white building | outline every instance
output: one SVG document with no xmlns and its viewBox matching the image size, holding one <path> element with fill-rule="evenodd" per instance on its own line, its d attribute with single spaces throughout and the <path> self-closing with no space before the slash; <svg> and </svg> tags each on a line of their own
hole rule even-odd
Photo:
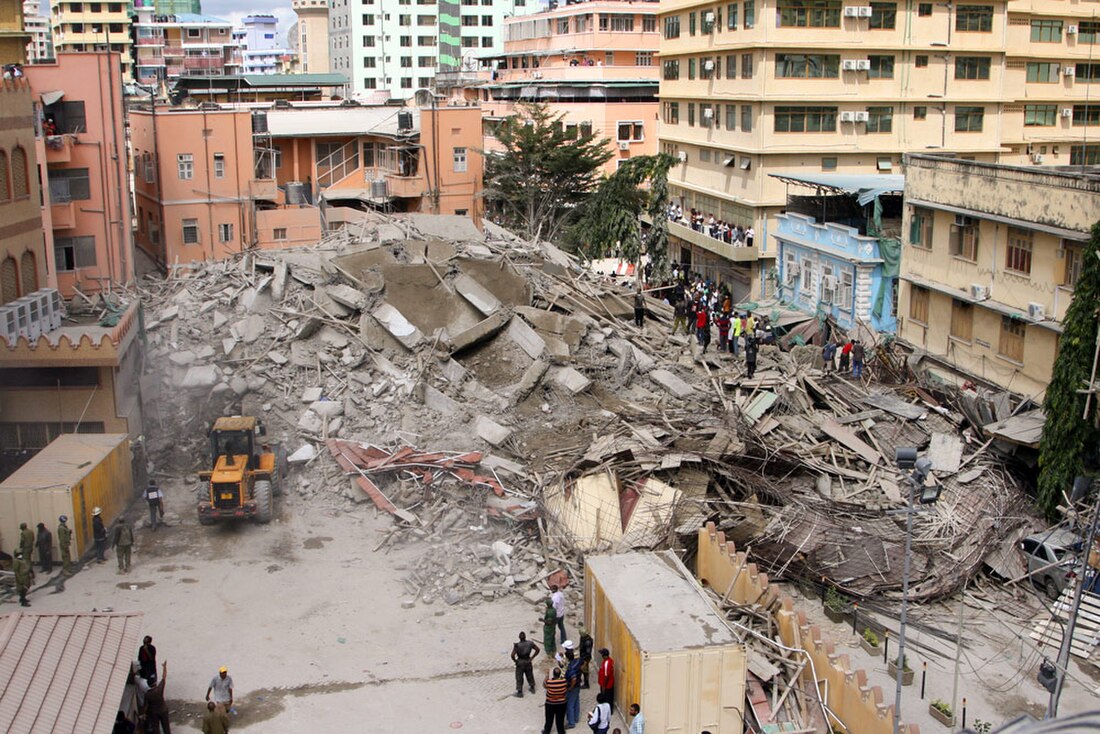
<svg viewBox="0 0 1100 734">
<path fill-rule="evenodd" d="M 277 19 L 271 15 L 256 14 L 245 17 L 242 21 L 243 27 L 233 30 L 233 37 L 242 47 L 242 74 L 272 74 L 277 73 L 280 58 L 292 54 L 290 50 L 280 45 L 278 40 Z"/>
<path fill-rule="evenodd" d="M 394 98 L 408 98 L 417 88 L 431 88 L 437 71 L 455 71 L 472 68 L 480 57 L 498 54 L 503 50 L 503 19 L 540 11 L 540 0 L 415 0 L 379 3 L 374 0 L 332 0 L 329 15 L 330 70 L 348 76 L 354 91 L 387 90 Z"/>
<path fill-rule="evenodd" d="M 53 59 L 54 53 L 49 18 L 41 14 L 38 0 L 24 0 L 23 4 L 24 18 L 24 30 L 32 36 L 27 45 L 27 58 L 29 63 L 36 63 Z"/>
</svg>

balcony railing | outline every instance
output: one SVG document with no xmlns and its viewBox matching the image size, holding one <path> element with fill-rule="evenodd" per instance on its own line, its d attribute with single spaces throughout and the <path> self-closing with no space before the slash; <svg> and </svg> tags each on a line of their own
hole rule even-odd
<svg viewBox="0 0 1100 734">
<path fill-rule="evenodd" d="M 721 240 L 711 237 L 706 233 L 694 230 L 690 227 L 676 222 L 669 222 L 669 234 L 684 240 L 734 262 L 751 262 L 760 259 L 761 255 L 758 246 L 736 246 Z"/>
<path fill-rule="evenodd" d="M 183 61 L 183 68 L 187 70 L 200 69 L 204 70 L 211 69 L 220 69 L 223 65 L 223 60 L 219 57 L 186 57 Z"/>
</svg>

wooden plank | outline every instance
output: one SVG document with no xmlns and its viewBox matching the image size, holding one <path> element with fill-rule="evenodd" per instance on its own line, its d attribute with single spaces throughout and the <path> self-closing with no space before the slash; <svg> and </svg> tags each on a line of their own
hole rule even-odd
<svg viewBox="0 0 1100 734">
<path fill-rule="evenodd" d="M 820 423 L 820 427 L 823 432 L 857 454 L 870 464 L 878 464 L 882 459 L 881 454 L 872 447 L 857 437 L 853 431 L 839 424 L 833 419 L 826 417 Z"/>
<path fill-rule="evenodd" d="M 875 419 L 883 417 L 886 414 L 880 409 L 876 408 L 871 410 L 861 412 L 845 416 L 840 416 L 835 419 L 837 423 L 844 425 L 861 422 L 865 420 Z"/>
<path fill-rule="evenodd" d="M 924 408 L 901 400 L 891 395 L 876 393 L 872 393 L 862 397 L 862 402 L 868 405 L 879 408 L 889 413 L 911 420 L 919 419 L 928 411 Z"/>
</svg>

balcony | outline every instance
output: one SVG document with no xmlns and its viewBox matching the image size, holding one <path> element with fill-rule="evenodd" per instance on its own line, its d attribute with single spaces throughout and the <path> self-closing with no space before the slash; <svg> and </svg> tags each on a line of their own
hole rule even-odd
<svg viewBox="0 0 1100 734">
<path fill-rule="evenodd" d="M 720 240 L 711 237 L 705 233 L 696 231 L 685 225 L 675 222 L 669 222 L 669 234 L 673 236 L 702 248 L 733 262 L 754 262 L 764 257 L 775 257 L 767 254 L 761 255 L 759 247 L 755 245 L 751 247 L 742 246 L 738 247 Z"/>
<path fill-rule="evenodd" d="M 277 202 L 280 198 L 277 183 L 274 179 L 254 179 L 249 181 L 249 196 L 254 200 Z"/>
<path fill-rule="evenodd" d="M 224 64 L 222 58 L 220 57 L 185 57 L 183 61 L 183 70 L 200 70 L 221 69 Z"/>
<path fill-rule="evenodd" d="M 395 198 L 420 198 L 426 193 L 426 184 L 424 178 L 417 176 L 402 176 L 390 173 L 387 173 L 385 177 L 387 182 L 388 191 L 389 195 Z"/>
<path fill-rule="evenodd" d="M 138 37 L 136 40 L 136 46 L 162 46 L 166 43 L 163 37 L 158 36 L 156 37 Z"/>
<path fill-rule="evenodd" d="M 45 144 L 46 160 L 47 164 L 64 163 L 70 163 L 72 159 L 72 149 L 76 141 L 76 135 L 70 134 L 61 134 L 59 135 L 50 135 L 45 137 Z"/>
<path fill-rule="evenodd" d="M 53 229 L 57 230 L 72 229 L 76 227 L 76 207 L 73 201 L 56 202 L 51 204 L 51 216 Z"/>
<path fill-rule="evenodd" d="M 631 65 L 609 66 L 568 66 L 557 65 L 538 68 L 497 70 L 493 74 L 493 82 L 501 83 L 561 81 L 576 82 L 623 81 L 646 80 L 658 85 L 660 69 L 656 66 L 635 66 Z"/>
<path fill-rule="evenodd" d="M 181 58 L 185 56 L 185 51 L 183 48 L 176 46 L 166 46 L 162 53 L 165 58 Z"/>
</svg>

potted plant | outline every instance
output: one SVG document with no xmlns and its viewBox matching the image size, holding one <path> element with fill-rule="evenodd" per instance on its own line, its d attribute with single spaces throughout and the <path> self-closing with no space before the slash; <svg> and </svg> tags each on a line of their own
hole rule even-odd
<svg viewBox="0 0 1100 734">
<path fill-rule="evenodd" d="M 834 622 L 845 622 L 849 608 L 848 599 L 834 588 L 830 586 L 825 593 L 824 604 L 824 610 L 827 617 Z"/>
<path fill-rule="evenodd" d="M 877 658 L 880 653 L 880 648 L 879 639 L 876 633 L 867 627 L 859 641 L 861 646 L 867 654 Z"/>
<path fill-rule="evenodd" d="M 954 714 L 950 705 L 939 699 L 934 699 L 929 705 L 929 713 L 933 718 L 946 727 L 953 727 L 954 723 Z"/>
<path fill-rule="evenodd" d="M 912 684 L 914 677 L 914 671 L 908 666 L 907 655 L 902 658 L 903 667 L 901 681 L 903 686 L 907 686 Z M 897 679 L 898 672 L 895 659 L 891 659 L 888 663 L 888 671 L 891 677 Z"/>
</svg>

